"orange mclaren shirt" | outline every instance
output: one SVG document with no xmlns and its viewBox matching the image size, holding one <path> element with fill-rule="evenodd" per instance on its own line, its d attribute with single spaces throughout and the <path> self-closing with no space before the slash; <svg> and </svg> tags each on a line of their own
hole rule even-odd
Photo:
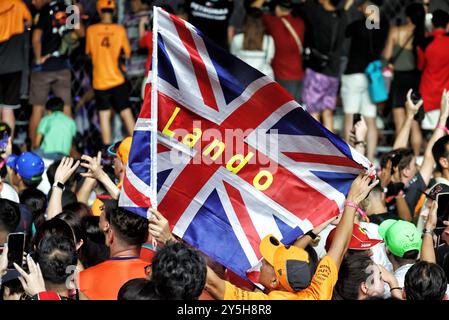
<svg viewBox="0 0 449 320">
<path fill-rule="evenodd" d="M 225 291 L 224 300 L 329 300 L 332 298 L 333 290 L 338 278 L 338 270 L 336 264 L 329 256 L 325 256 L 320 262 L 308 288 L 294 293 L 285 291 L 271 291 L 270 293 L 266 294 L 262 292 L 253 292 L 244 290 L 237 287 L 226 281 L 225 284 Z"/>
<path fill-rule="evenodd" d="M 131 56 L 131 51 L 128 39 L 126 34 L 126 30 L 121 25 L 115 24 L 109 24 L 99 23 L 91 26 L 87 29 L 86 40 L 86 53 L 91 56 L 93 67 L 93 88 L 97 90 L 107 90 L 125 83 L 125 78 L 119 66 L 119 59 L 122 49 L 127 59 Z"/>
<path fill-rule="evenodd" d="M 91 300 L 117 300 L 118 293 L 121 287 L 129 280 L 137 278 L 146 278 L 145 269 L 148 263 L 136 257 L 131 257 L 129 258 L 112 258 L 102 263 L 84 270 L 79 275 L 79 287 L 81 292 Z"/>
<path fill-rule="evenodd" d="M 0 43 L 9 39 L 14 35 L 20 34 L 24 32 L 24 21 L 31 22 L 31 15 L 25 4 L 20 0 L 0 0 Z"/>
</svg>

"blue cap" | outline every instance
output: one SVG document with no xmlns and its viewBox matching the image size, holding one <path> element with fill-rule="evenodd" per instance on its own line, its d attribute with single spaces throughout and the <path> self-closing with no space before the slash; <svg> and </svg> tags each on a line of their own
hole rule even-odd
<svg viewBox="0 0 449 320">
<path fill-rule="evenodd" d="M 41 157 L 36 154 L 32 152 L 26 152 L 16 159 L 15 164 L 15 171 L 24 179 L 36 182 L 41 180 L 41 177 L 45 169 L 44 163 Z"/>
<path fill-rule="evenodd" d="M 16 162 L 19 157 L 18 155 L 12 154 L 7 158 L 6 164 L 7 166 L 8 167 L 15 170 Z"/>
</svg>

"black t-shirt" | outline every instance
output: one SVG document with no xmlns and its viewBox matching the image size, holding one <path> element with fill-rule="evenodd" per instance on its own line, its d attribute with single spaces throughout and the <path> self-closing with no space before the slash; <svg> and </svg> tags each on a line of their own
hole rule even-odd
<svg viewBox="0 0 449 320">
<path fill-rule="evenodd" d="M 381 54 L 388 36 L 389 25 L 388 20 L 382 17 L 380 21 L 380 29 L 368 29 L 366 25 L 366 18 L 357 20 L 346 27 L 346 37 L 351 38 L 351 43 L 348 58 L 348 62 L 345 74 L 363 73 L 369 64 L 373 61 L 380 59 Z"/>
<path fill-rule="evenodd" d="M 0 43 L 0 74 L 4 74 L 21 71 L 25 69 L 26 62 L 25 55 L 26 36 L 25 32 L 20 34 L 14 35 L 6 41 Z"/>
<path fill-rule="evenodd" d="M 64 19 L 58 19 L 65 10 L 65 6 L 59 1 L 52 1 L 52 2 L 44 6 L 38 14 L 37 21 L 35 25 L 35 29 L 41 29 L 43 33 L 41 41 L 42 46 L 41 55 L 44 56 L 59 51 L 61 44 L 62 36 L 68 32 Z M 69 64 L 68 57 L 51 57 L 41 66 L 34 69 L 37 71 L 56 71 L 69 68 Z"/>
<path fill-rule="evenodd" d="M 306 37 L 305 41 L 306 45 L 317 50 L 323 54 L 329 56 L 330 61 L 326 67 L 322 70 L 314 70 L 329 76 L 338 76 L 340 72 L 340 60 L 342 53 L 343 45 L 345 37 L 345 31 L 347 24 L 347 19 L 346 14 L 343 10 L 327 11 L 319 4 L 314 1 L 308 0 L 298 7 L 298 12 L 304 19 L 306 23 Z"/>
<path fill-rule="evenodd" d="M 230 18 L 233 12 L 234 3 L 233 0 L 185 0 L 185 9 L 188 15 L 188 21 L 200 30 L 205 35 L 215 42 L 215 43 L 224 48 L 228 48 L 228 34 L 227 32 Z"/>
<path fill-rule="evenodd" d="M 425 191 L 427 186 L 426 185 L 420 173 L 419 173 L 413 177 L 408 187 L 405 191 L 405 199 L 407 203 L 411 213 L 413 214 L 413 213 L 421 195 L 421 192 Z"/>
</svg>

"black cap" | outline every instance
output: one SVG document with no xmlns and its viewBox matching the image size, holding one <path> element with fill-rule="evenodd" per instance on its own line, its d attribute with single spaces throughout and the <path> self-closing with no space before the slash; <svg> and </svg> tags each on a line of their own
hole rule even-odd
<svg viewBox="0 0 449 320">
<path fill-rule="evenodd" d="M 6 274 L 2 277 L 2 283 L 6 283 L 13 280 L 18 279 L 20 277 L 20 273 L 17 270 L 13 269 L 8 269 Z"/>
</svg>

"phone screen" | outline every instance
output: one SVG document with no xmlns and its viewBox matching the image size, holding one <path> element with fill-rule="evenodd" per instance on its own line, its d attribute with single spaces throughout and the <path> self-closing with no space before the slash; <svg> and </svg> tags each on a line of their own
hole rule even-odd
<svg viewBox="0 0 449 320">
<path fill-rule="evenodd" d="M 2 133 L 0 133 L 0 152 L 4 152 L 6 149 L 6 148 L 8 145 L 9 136 L 7 132 L 5 131 Z"/>
<path fill-rule="evenodd" d="M 25 241 L 25 234 L 23 233 L 12 233 L 8 235 L 8 269 L 14 269 L 14 267 L 13 263 L 15 263 L 20 266 L 22 266 L 23 262 L 23 256 Z"/>
<path fill-rule="evenodd" d="M 449 220 L 449 193 L 439 193 L 436 200 L 438 204 L 437 217 L 437 229 L 434 231 L 438 234 L 439 232 L 436 231 L 440 231 L 442 232 L 446 227 L 443 222 Z"/>
<path fill-rule="evenodd" d="M 355 114 L 354 113 L 353 120 L 353 124 L 354 126 L 357 122 L 361 121 L 362 117 L 361 119 L 361 114 L 359 113 Z"/>
</svg>

